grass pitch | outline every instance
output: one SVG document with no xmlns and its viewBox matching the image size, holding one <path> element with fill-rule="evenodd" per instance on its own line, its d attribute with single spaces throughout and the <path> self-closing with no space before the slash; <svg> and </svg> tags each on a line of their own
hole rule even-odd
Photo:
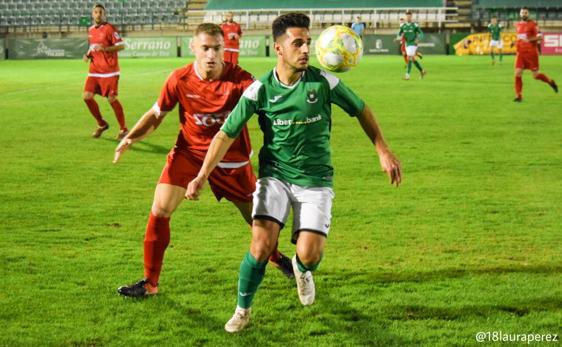
<svg viewBox="0 0 562 347">
<path fill-rule="evenodd" d="M 476 332 L 561 334 L 562 314 L 562 96 L 554 94 L 548 86 L 524 75 L 524 103 L 513 103 L 513 57 L 506 57 L 503 65 L 491 66 L 488 57 L 426 56 L 422 62 L 429 72 L 426 80 L 418 80 L 414 69 L 411 82 L 402 81 L 403 63 L 400 57 L 366 57 L 358 68 L 341 76 L 376 112 L 388 143 L 403 163 L 403 185 L 397 189 L 388 184 L 372 148 L 357 122 L 334 107 L 332 140 L 336 198 L 334 202 L 332 228 L 322 264 L 316 273 L 317 301 L 311 308 L 299 305 L 295 285 L 270 267 L 254 303 L 252 323 L 246 331 L 231 336 L 222 329 L 235 307 L 238 266 L 249 245 L 250 233 L 235 208 L 227 202 L 217 203 L 208 189 L 200 201 L 183 203 L 172 219 L 172 236 L 161 279 L 161 295 L 139 302 L 118 297 L 116 287 L 142 277 L 142 239 L 155 185 L 178 131 L 177 112 L 170 113 L 160 129 L 125 155 L 118 165 L 111 164 L 118 126 L 106 100 L 97 99 L 112 128 L 99 140 L 89 138 L 95 124 L 81 98 L 87 67 L 82 61 L 0 61 L 0 106 L 3 128 L 0 134 L 1 229 L 0 272 L 3 288 L 0 294 L 0 346 L 203 345 L 242 346 L 287 345 L 459 346 L 477 345 Z M 130 126 L 153 104 L 169 71 L 186 63 L 185 59 L 121 60 L 120 96 Z M 541 69 L 562 84 L 562 57 L 541 57 Z M 241 65 L 258 76 L 274 66 L 273 59 L 241 59 Z M 293 255 L 289 229 L 281 232 L 280 250 Z M 255 150 L 260 147 L 261 137 L 255 118 L 249 124 Z"/>
</svg>

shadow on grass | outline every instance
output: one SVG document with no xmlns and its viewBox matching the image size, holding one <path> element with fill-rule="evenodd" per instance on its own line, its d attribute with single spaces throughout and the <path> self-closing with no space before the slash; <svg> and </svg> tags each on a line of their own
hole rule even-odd
<svg viewBox="0 0 562 347">
<path fill-rule="evenodd" d="M 129 150 L 134 152 L 134 151 L 146 153 L 166 154 L 172 149 L 163 146 L 150 143 L 150 142 L 141 141 L 134 144 Z M 102 140 L 115 143 L 115 147 L 119 144 L 119 140 L 111 138 L 99 138 Z"/>
</svg>

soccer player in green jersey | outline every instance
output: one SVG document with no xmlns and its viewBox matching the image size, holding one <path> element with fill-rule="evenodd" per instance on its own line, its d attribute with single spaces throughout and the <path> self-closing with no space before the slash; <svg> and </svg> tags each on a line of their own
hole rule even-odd
<svg viewBox="0 0 562 347">
<path fill-rule="evenodd" d="M 492 65 L 496 64 L 495 63 L 495 49 L 498 49 L 499 53 L 499 61 L 501 64 L 503 57 L 502 50 L 503 46 L 503 42 L 501 38 L 501 32 L 503 29 L 502 25 L 498 23 L 497 17 L 493 16 L 491 19 L 491 23 L 488 26 L 488 30 L 491 34 L 490 47 L 490 53 L 492 61 Z"/>
<path fill-rule="evenodd" d="M 413 22 L 412 21 L 412 12 L 407 10 L 406 15 L 406 22 L 402 23 L 398 35 L 398 39 L 404 39 L 406 47 L 406 53 L 408 61 L 407 67 L 407 71 L 404 78 L 406 80 L 410 80 L 410 74 L 412 66 L 414 64 L 421 74 L 420 78 L 423 78 L 427 72 L 423 68 L 416 58 L 417 47 L 419 40 L 423 38 L 423 33 L 418 24 Z"/>
<path fill-rule="evenodd" d="M 351 116 L 356 117 L 378 153 L 381 167 L 389 175 L 391 184 L 399 185 L 401 181 L 400 163 L 388 148 L 371 110 L 362 100 L 337 77 L 309 65 L 309 58 L 311 39 L 309 31 L 310 20 L 306 15 L 299 13 L 289 13 L 278 17 L 273 23 L 274 48 L 277 55 L 277 63 L 274 69 L 248 87 L 218 133 L 213 140 L 197 177 L 189 183 L 186 195 L 188 199 L 197 199 L 200 191 L 210 174 L 249 119 L 255 114 L 259 114 L 259 123 L 264 136 L 264 143 L 259 155 L 259 178 L 254 195 L 252 237 L 251 245 L 240 266 L 237 307 L 233 316 L 225 325 L 225 331 L 234 332 L 242 330 L 249 322 L 252 300 L 264 276 L 267 259 L 277 243 L 280 231 L 284 226 L 292 207 L 293 211 L 292 239 L 296 246 L 296 254 L 292 259 L 299 299 L 303 305 L 311 305 L 315 298 L 315 288 L 312 273 L 321 261 L 324 247 L 331 223 L 331 208 L 334 195 L 332 188 L 333 170 L 331 162 L 330 136 L 331 122 L 331 104 L 336 104 Z"/>
</svg>

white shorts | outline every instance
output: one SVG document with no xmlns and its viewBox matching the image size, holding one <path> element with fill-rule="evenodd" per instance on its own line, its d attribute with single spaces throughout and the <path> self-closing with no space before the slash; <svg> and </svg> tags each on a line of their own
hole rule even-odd
<svg viewBox="0 0 562 347">
<path fill-rule="evenodd" d="M 326 236 L 328 235 L 331 222 L 331 214 L 332 200 L 335 196 L 332 188 L 326 187 L 304 187 L 286 182 L 272 177 L 265 177 L 258 179 L 253 197 L 253 208 L 252 215 L 253 219 L 261 219 L 273 221 L 277 223 L 283 228 L 286 222 L 292 206 L 293 210 L 293 218 L 292 241 L 295 244 L 299 232 L 304 230 L 320 234 Z"/>
<path fill-rule="evenodd" d="M 409 56 L 415 56 L 417 51 L 417 46 L 406 46 L 406 55 Z"/>
<path fill-rule="evenodd" d="M 500 49 L 504 48 L 503 47 L 503 41 L 501 40 L 491 40 L 489 45 L 491 46 L 489 47 L 494 47 Z"/>
</svg>

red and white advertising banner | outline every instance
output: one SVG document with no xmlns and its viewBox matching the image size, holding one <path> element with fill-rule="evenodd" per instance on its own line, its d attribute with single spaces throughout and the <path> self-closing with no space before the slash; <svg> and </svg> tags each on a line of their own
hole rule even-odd
<svg viewBox="0 0 562 347">
<path fill-rule="evenodd" d="M 562 55 L 562 33 L 543 33 L 542 36 L 541 47 L 541 51 L 543 55 Z"/>
</svg>

